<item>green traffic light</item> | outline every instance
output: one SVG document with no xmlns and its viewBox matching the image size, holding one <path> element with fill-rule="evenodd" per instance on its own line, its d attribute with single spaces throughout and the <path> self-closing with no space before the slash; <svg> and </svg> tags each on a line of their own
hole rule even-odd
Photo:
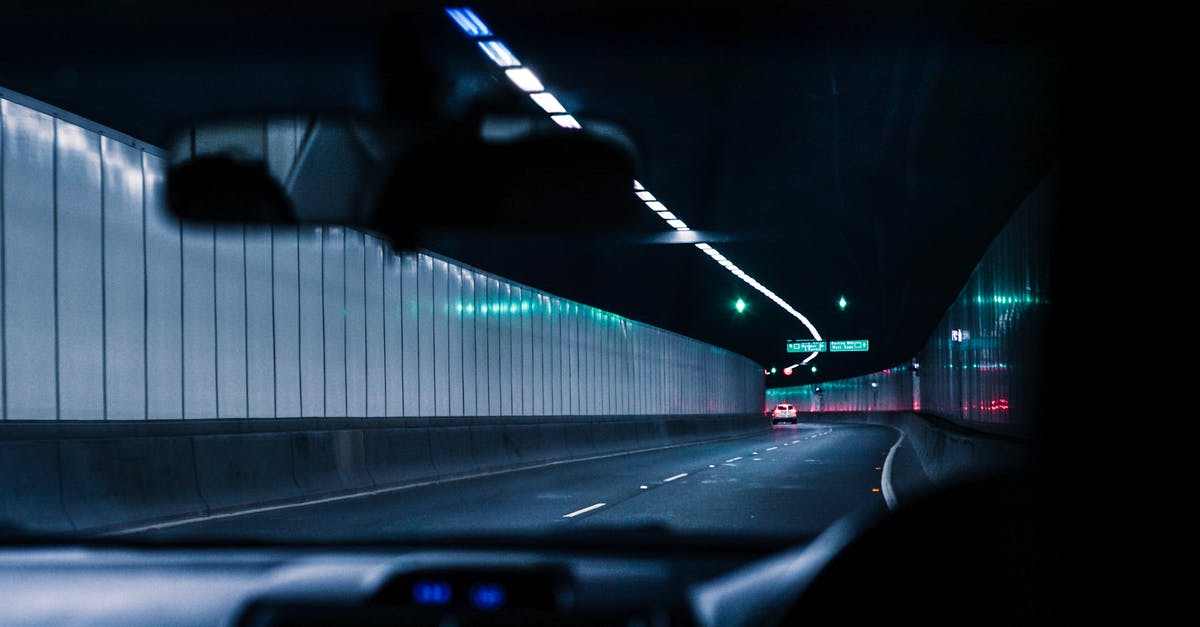
<svg viewBox="0 0 1200 627">
<path fill-rule="evenodd" d="M 849 303 L 844 296 L 841 296 L 838 301 L 838 305 L 840 310 L 844 311 Z"/>
<path fill-rule="evenodd" d="M 776 367 L 772 367 L 771 370 L 771 374 L 775 374 L 777 371 Z"/>
<path fill-rule="evenodd" d="M 738 298 L 734 306 L 736 311 L 739 313 L 743 313 L 747 307 L 747 305 L 743 299 Z"/>
<path fill-rule="evenodd" d="M 815 366 L 812 366 L 811 368 L 811 372 L 814 374 L 816 374 L 818 370 L 819 369 Z"/>
</svg>

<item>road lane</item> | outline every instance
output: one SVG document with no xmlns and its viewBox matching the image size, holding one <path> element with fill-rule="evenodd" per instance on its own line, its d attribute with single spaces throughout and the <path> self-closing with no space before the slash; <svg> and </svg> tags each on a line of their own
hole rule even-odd
<svg viewBox="0 0 1200 627">
<path fill-rule="evenodd" d="M 329 540 L 422 535 L 449 535 L 483 531 L 504 532 L 562 528 L 558 525 L 616 526 L 664 523 L 673 528 L 719 532 L 755 532 L 809 535 L 818 532 L 835 519 L 865 502 L 882 501 L 879 468 L 898 436 L 894 430 L 878 426 L 801 424 L 779 426 L 761 435 L 574 462 L 422 486 L 377 495 L 270 510 L 145 532 L 158 537 L 276 537 Z"/>
</svg>

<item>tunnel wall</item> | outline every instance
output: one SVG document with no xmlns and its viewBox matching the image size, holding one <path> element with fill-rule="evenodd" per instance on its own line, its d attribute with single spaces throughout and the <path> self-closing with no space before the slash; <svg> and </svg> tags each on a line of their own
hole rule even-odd
<svg viewBox="0 0 1200 627">
<path fill-rule="evenodd" d="M 1039 352 L 1047 340 L 1045 329 L 1049 300 L 1052 253 L 1049 242 L 1056 178 L 1052 173 L 1026 198 L 989 247 L 913 362 L 861 377 L 804 386 L 768 389 L 765 396 L 767 408 L 784 401 L 793 402 L 803 411 L 919 410 L 980 431 L 1019 436 L 1031 436 L 1041 377 Z"/>
<path fill-rule="evenodd" d="M 740 355 L 531 288 L 430 253 L 393 254 L 380 239 L 346 228 L 314 226 L 253 226 L 225 228 L 181 224 L 163 212 L 165 152 L 10 91 L 0 90 L 0 274 L 3 280 L 0 311 L 0 404 L 3 420 L 147 420 L 441 416 L 534 416 L 758 413 L 763 387 L 758 365 Z M 261 143 L 272 170 L 287 170 L 297 149 L 298 125 L 273 125 Z"/>
<path fill-rule="evenodd" d="M 910 366 L 904 365 L 868 375 L 811 385 L 766 389 L 766 410 L 785 402 L 794 404 L 800 412 L 856 412 L 879 411 L 911 411 L 913 407 L 913 379 Z"/>
</svg>

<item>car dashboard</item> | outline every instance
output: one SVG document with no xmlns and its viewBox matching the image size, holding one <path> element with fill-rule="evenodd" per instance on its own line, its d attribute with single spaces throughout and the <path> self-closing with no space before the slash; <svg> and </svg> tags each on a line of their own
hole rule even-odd
<svg viewBox="0 0 1200 627">
<path fill-rule="evenodd" d="M 23 545 L 0 548 L 0 585 L 6 601 L 0 605 L 0 625 L 223 625 L 246 626 L 320 625 L 626 625 L 663 626 L 709 624 L 696 612 L 696 591 L 741 570 L 753 570 L 765 555 L 761 549 L 695 546 L 687 549 L 667 541 L 654 548 L 591 545 L 566 548 L 447 546 L 159 545 L 128 543 Z"/>
</svg>

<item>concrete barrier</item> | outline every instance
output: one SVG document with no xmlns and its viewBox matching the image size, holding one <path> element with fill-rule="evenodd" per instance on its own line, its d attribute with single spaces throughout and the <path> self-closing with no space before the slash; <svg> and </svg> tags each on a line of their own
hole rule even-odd
<svg viewBox="0 0 1200 627">
<path fill-rule="evenodd" d="M 911 449 L 924 475 L 918 482 L 944 486 L 977 477 L 1020 468 L 1031 460 L 1032 448 L 1028 439 L 971 430 L 935 416 L 910 412 L 826 412 L 808 414 L 807 420 L 830 423 L 849 422 L 890 426 L 905 435 L 904 446 Z"/>
<path fill-rule="evenodd" d="M 539 424 L 509 424 L 503 426 L 505 442 L 510 448 L 512 462 L 526 464 L 543 463 L 551 459 L 543 438 L 543 431 Z"/>
<path fill-rule="evenodd" d="M 400 427 L 374 430 L 364 434 L 364 451 L 367 467 L 376 484 L 381 486 L 432 480 L 438 479 L 438 469 L 432 462 L 430 443 L 430 429 L 423 427 Z"/>
<path fill-rule="evenodd" d="M 439 478 L 448 478 L 472 473 L 475 467 L 471 449 L 471 427 L 466 425 L 429 428 L 430 454 L 433 465 L 436 469 Z"/>
<path fill-rule="evenodd" d="M 944 484 L 980 475 L 1017 468 L 1030 461 L 1031 449 L 1026 440 L 971 432 L 915 414 L 901 414 L 897 419 L 897 425 L 906 435 L 906 440 L 913 448 L 925 474 L 932 483 Z"/>
<path fill-rule="evenodd" d="M 199 491 L 210 511 L 228 510 L 250 505 L 299 498 L 305 494 L 294 478 L 290 438 L 285 432 L 196 436 L 194 444 Z"/>
<path fill-rule="evenodd" d="M 74 527 L 61 502 L 58 442 L 51 441 L 0 441 L 0 527 L 6 524 L 66 530 Z"/>
<path fill-rule="evenodd" d="M 214 420 L 111 423 L 67 423 L 4 425 L 0 433 L 0 519 L 15 519 L 37 531 L 106 530 L 364 490 L 451 479 L 468 475 L 722 437 L 738 436 L 765 429 L 767 423 L 741 416 L 621 417 L 568 416 L 496 418 Z"/>
<path fill-rule="evenodd" d="M 593 422 L 588 425 L 589 434 L 591 438 L 592 450 L 594 454 L 605 454 L 620 450 L 620 422 L 606 420 L 605 421 Z"/>
<path fill-rule="evenodd" d="M 374 483 L 368 471 L 363 443 L 363 432 L 358 430 L 338 430 L 319 432 L 303 432 L 291 434 L 292 464 L 296 483 L 304 494 L 330 494 L 347 491 L 355 491 L 373 487 Z"/>
<path fill-rule="evenodd" d="M 565 458 L 577 458 L 595 455 L 597 451 L 590 432 L 590 425 L 585 424 L 565 424 L 562 429 L 563 441 L 563 449 L 566 453 Z"/>
<path fill-rule="evenodd" d="M 566 432 L 567 426 L 558 422 L 545 422 L 537 425 L 542 445 L 546 452 L 545 461 L 550 462 L 570 458 L 572 454 L 567 444 Z"/>
<path fill-rule="evenodd" d="M 479 424 L 470 426 L 467 441 L 469 445 L 471 464 L 465 472 L 484 472 L 507 467 L 521 463 L 519 456 L 510 442 L 507 442 L 504 424 Z"/>
<path fill-rule="evenodd" d="M 198 490 L 192 439 L 185 437 L 146 437 L 142 438 L 86 440 L 63 440 L 60 444 L 61 499 L 67 514 L 77 529 L 103 528 L 142 520 L 181 516 L 193 516 L 206 513 L 207 508 Z"/>
</svg>

